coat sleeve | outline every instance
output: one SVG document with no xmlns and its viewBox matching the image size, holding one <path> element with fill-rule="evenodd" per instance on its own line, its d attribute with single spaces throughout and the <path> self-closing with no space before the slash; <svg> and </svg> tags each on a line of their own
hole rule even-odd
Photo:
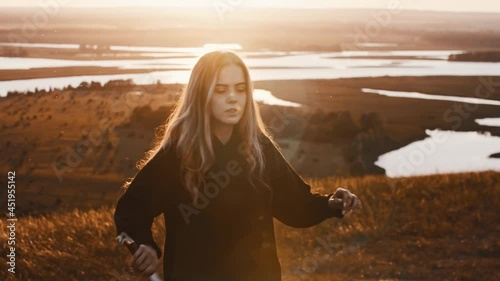
<svg viewBox="0 0 500 281">
<path fill-rule="evenodd" d="M 300 228 L 310 227 L 318 224 L 328 218 L 334 217 L 343 218 L 342 210 L 335 210 L 328 206 L 328 201 L 333 193 L 327 195 L 318 193 L 312 193 L 310 185 L 303 180 L 289 163 L 278 148 L 272 143 L 268 143 L 268 161 L 270 176 L 270 183 L 273 190 L 273 216 L 280 221 L 289 226 Z"/>
<path fill-rule="evenodd" d="M 117 235 L 125 231 L 138 245 L 143 244 L 153 247 L 157 253 L 159 259 L 162 254 L 162 250 L 158 247 L 153 238 L 151 229 L 154 218 L 162 213 L 164 208 L 163 199 L 163 191 L 165 187 L 165 176 L 164 169 L 169 169 L 163 164 L 162 166 L 163 150 L 160 150 L 136 175 L 124 193 L 119 198 L 117 202 L 114 214 L 114 219 Z"/>
</svg>

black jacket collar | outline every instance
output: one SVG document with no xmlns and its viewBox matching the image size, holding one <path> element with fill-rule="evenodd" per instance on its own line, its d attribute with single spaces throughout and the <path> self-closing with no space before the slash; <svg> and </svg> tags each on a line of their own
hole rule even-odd
<svg viewBox="0 0 500 281">
<path fill-rule="evenodd" d="M 213 133 L 212 134 L 212 140 L 213 146 L 215 151 L 221 151 L 219 150 L 225 151 L 238 146 L 238 143 L 241 138 L 239 135 L 239 131 L 237 126 L 234 126 L 232 132 L 232 133 L 226 144 L 223 144 L 217 136 Z"/>
</svg>

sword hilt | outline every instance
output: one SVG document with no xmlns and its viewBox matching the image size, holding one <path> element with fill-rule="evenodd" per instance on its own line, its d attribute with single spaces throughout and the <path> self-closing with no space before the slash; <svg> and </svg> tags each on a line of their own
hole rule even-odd
<svg viewBox="0 0 500 281">
<path fill-rule="evenodd" d="M 138 247 L 137 243 L 127 234 L 127 233 L 123 232 L 121 234 L 116 237 L 116 239 L 120 245 L 125 245 L 132 254 L 133 254 L 137 251 Z"/>
</svg>

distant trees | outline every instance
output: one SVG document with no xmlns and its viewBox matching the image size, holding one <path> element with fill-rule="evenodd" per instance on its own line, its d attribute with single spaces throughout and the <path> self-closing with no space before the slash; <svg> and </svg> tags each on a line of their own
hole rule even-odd
<svg viewBox="0 0 500 281">
<path fill-rule="evenodd" d="M 160 106 L 157 110 L 153 111 L 149 105 L 139 106 L 134 108 L 130 117 L 128 126 L 139 125 L 144 128 L 153 129 L 163 124 L 168 117 L 171 113 L 174 107 L 168 106 Z"/>
<path fill-rule="evenodd" d="M 102 86 L 100 82 L 97 82 L 91 81 L 89 88 L 92 89 L 98 89 L 102 88 Z"/>
<path fill-rule="evenodd" d="M 350 139 L 354 137 L 362 131 L 360 123 L 369 121 L 364 120 L 356 123 L 349 111 L 339 112 L 326 112 L 322 109 L 316 108 L 311 111 L 306 111 L 299 108 L 288 108 L 273 106 L 264 106 L 261 111 L 264 122 L 268 125 L 275 136 L 279 138 L 299 138 L 304 140 L 330 142 L 339 138 L 346 138 Z M 368 123 L 361 126 L 368 126 Z"/>
<path fill-rule="evenodd" d="M 25 48 L 17 47 L 13 47 L 8 46 L 4 47 L 3 47 L 0 52 L 1 55 L 0 56 L 7 57 L 26 57 L 28 56 L 28 52 Z"/>
<path fill-rule="evenodd" d="M 382 119 L 378 113 L 370 112 L 355 116 L 350 111 L 331 112 L 316 108 L 312 110 L 300 108 L 263 105 L 260 110 L 264 122 L 268 127 L 275 138 L 280 139 L 284 138 L 315 142 L 333 143 L 340 146 L 345 163 L 344 173 L 351 175 L 362 175 L 368 173 L 383 173 L 383 170 L 373 164 L 379 155 L 396 148 L 397 144 L 386 132 Z M 134 107 L 127 123 L 121 125 L 128 130 L 127 137 L 132 138 L 138 137 L 136 129 L 150 131 L 162 125 L 172 112 L 173 107 L 162 107 L 154 110 L 148 105 Z M 306 153 L 302 150 L 301 154 Z"/>
<path fill-rule="evenodd" d="M 35 88 L 34 91 L 26 91 L 22 92 L 16 91 L 8 91 L 7 96 L 27 95 L 29 96 L 38 94 L 42 94 L 51 93 L 57 91 L 71 91 L 86 92 L 104 90 L 118 90 L 121 92 L 127 92 L 134 91 L 143 93 L 147 91 L 148 93 L 157 94 L 162 94 L 166 92 L 168 93 L 168 85 L 164 85 L 158 79 L 154 84 L 150 85 L 136 85 L 132 79 L 120 79 L 116 80 L 111 80 L 107 82 L 103 85 L 101 82 L 95 81 L 84 81 L 80 83 L 76 88 L 71 85 L 66 86 L 59 89 L 50 87 L 49 90 Z M 167 98 L 168 101 L 175 101 L 178 97 L 178 93 L 170 93 Z"/>
<path fill-rule="evenodd" d="M 105 88 L 123 88 L 130 87 L 135 85 L 132 79 L 128 79 L 124 80 L 111 80 L 109 81 L 105 84 L 104 85 Z"/>
<path fill-rule="evenodd" d="M 22 94 L 24 94 L 17 91 L 8 91 L 6 97 L 11 97 L 18 96 Z"/>
<path fill-rule="evenodd" d="M 88 89 L 89 87 L 89 83 L 85 81 L 84 81 L 80 83 L 78 87 L 80 89 Z"/>
<path fill-rule="evenodd" d="M 500 51 L 478 51 L 474 52 L 467 52 L 459 54 L 453 54 L 448 57 L 449 62 L 450 61 L 456 61 L 477 62 L 500 62 Z"/>
<path fill-rule="evenodd" d="M 335 142 L 340 139 L 353 140 L 360 135 L 371 134 L 379 136 L 386 135 L 383 122 L 379 114 L 374 112 L 362 113 L 357 119 L 348 111 L 334 112 L 326 111 L 320 108 L 315 108 L 311 110 L 299 108 L 264 105 L 260 110 L 264 123 L 267 124 L 273 135 L 277 138 L 293 138 L 310 141 L 331 142 Z"/>
<path fill-rule="evenodd" d="M 379 114 L 372 112 L 368 113 L 363 113 L 360 118 L 359 122 L 360 126 L 360 129 L 363 131 L 382 129 L 383 125 L 383 123 Z"/>
</svg>

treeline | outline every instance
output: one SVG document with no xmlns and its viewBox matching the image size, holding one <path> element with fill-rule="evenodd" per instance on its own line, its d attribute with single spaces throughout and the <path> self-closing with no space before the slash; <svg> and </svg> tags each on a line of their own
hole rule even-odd
<svg viewBox="0 0 500 281">
<path fill-rule="evenodd" d="M 286 107 L 266 105 L 262 105 L 260 110 L 264 122 L 268 127 L 275 138 L 282 139 L 294 139 L 303 141 L 331 143 L 342 146 L 342 155 L 348 168 L 344 175 L 382 174 L 384 170 L 372 164 L 377 160 L 379 155 L 397 148 L 399 144 L 390 137 L 386 131 L 380 115 L 376 113 L 364 113 L 355 119 L 349 111 L 335 112 L 328 112 L 321 109 L 312 110 L 303 108 Z M 143 129 L 151 132 L 164 123 L 173 111 L 173 106 L 163 106 L 154 111 L 147 105 L 134 108 L 129 120 L 125 123 L 123 127 Z"/>
<path fill-rule="evenodd" d="M 132 79 L 121 80 L 111 80 L 103 84 L 99 82 L 94 81 L 88 82 L 85 81 L 80 83 L 79 85 L 75 87 L 71 85 L 66 86 L 61 89 L 55 88 L 50 87 L 48 90 L 35 88 L 33 91 L 8 91 L 6 97 L 12 97 L 22 95 L 26 95 L 28 96 L 42 94 L 47 94 L 53 91 L 97 91 L 101 90 L 110 91 L 116 90 L 125 91 L 136 91 L 139 93 L 149 92 L 150 93 L 163 93 L 168 86 L 167 84 L 162 84 L 159 80 L 155 83 L 150 85 L 138 85 L 134 83 Z M 178 87 L 180 88 L 180 84 Z"/>
<path fill-rule="evenodd" d="M 356 120 L 349 111 L 335 112 L 327 112 L 318 108 L 313 110 L 298 108 L 267 105 L 263 105 L 260 110 L 264 123 L 266 123 L 274 137 L 279 138 L 288 138 L 322 142 L 331 142 L 341 138 L 353 138 L 362 133 L 369 132 L 385 133 L 382 119 L 378 113 L 364 113 Z M 139 125 L 148 129 L 153 129 L 164 123 L 173 110 L 173 106 L 162 106 L 153 111 L 149 105 L 135 107 L 127 123 L 127 127 Z"/>
<path fill-rule="evenodd" d="M 467 52 L 459 54 L 454 54 L 449 56 L 448 59 L 450 61 L 474 62 L 500 62 L 500 51 L 478 51 L 474 52 Z"/>
<path fill-rule="evenodd" d="M 28 52 L 25 48 L 17 47 L 12 47 L 6 46 L 0 49 L 0 57 L 26 57 L 28 56 Z"/>
</svg>

